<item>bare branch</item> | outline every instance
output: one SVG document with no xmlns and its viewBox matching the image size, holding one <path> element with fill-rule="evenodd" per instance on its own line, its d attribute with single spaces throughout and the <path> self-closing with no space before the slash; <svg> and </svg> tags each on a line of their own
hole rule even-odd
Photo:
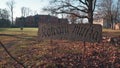
<svg viewBox="0 0 120 68">
<path fill-rule="evenodd" d="M 23 63 L 19 62 L 15 57 L 13 57 L 4 45 L 0 40 L 0 44 L 4 49 L 9 56 L 19 64 L 23 67 L 26 68 Z"/>
<path fill-rule="evenodd" d="M 81 18 L 88 18 L 89 23 L 93 24 L 93 11 L 95 10 L 95 6 L 96 0 L 66 0 L 68 1 L 64 0 L 55 0 L 52 7 L 51 8 L 53 9 L 49 9 L 51 12 L 60 13 L 72 14 L 79 17 L 79 18 L 83 17 Z M 76 11 L 80 12 L 85 13 L 86 16 L 81 15 L 83 16 L 81 16 L 74 13 L 72 12 Z M 77 5 L 76 3 L 77 1 Z"/>
<path fill-rule="evenodd" d="M 94 11 L 95 10 L 96 0 L 94 0 L 93 6 L 93 10 L 91 11 Z"/>
<path fill-rule="evenodd" d="M 62 11 L 61 12 L 57 12 L 55 13 L 59 14 L 63 13 L 70 14 L 74 15 L 80 18 L 89 18 L 87 16 L 81 15 L 76 14 L 71 12 Z"/>
<path fill-rule="evenodd" d="M 84 3 L 83 0 L 80 0 L 78 1 L 87 6 L 89 5 L 87 4 L 86 0 L 85 1 Z"/>
<path fill-rule="evenodd" d="M 67 5 L 69 5 L 70 7 L 73 7 L 75 9 L 85 13 L 87 13 L 87 11 L 85 9 L 81 9 L 72 5 L 71 4 L 66 2 Z M 86 8 L 84 6 L 80 6 Z M 87 9 L 87 8 L 86 9 Z"/>
</svg>

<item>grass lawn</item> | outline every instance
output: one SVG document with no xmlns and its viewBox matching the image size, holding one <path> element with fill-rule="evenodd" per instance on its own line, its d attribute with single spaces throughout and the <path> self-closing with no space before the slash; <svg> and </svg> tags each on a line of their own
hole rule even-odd
<svg viewBox="0 0 120 68">
<path fill-rule="evenodd" d="M 18 34 L 26 34 L 32 36 L 37 36 L 37 34 L 38 28 L 25 28 L 22 30 L 19 29 L 21 28 L 0 28 L 0 34 L 15 34 L 13 35 Z M 117 36 L 120 35 L 120 30 L 116 30 L 108 29 L 103 29 L 102 32 L 103 30 L 103 35 Z"/>
<path fill-rule="evenodd" d="M 120 36 L 120 30 L 116 30 L 108 29 L 103 29 L 103 35 L 110 36 Z"/>
<path fill-rule="evenodd" d="M 107 43 L 103 45 L 102 43 L 94 45 L 90 45 L 90 43 L 86 43 L 86 52 L 84 52 L 83 43 L 79 41 L 73 42 L 74 41 L 62 40 L 54 40 L 52 45 L 50 44 L 50 40 L 46 40 L 43 42 L 39 42 L 36 40 L 37 36 L 37 33 L 38 29 L 36 28 L 24 28 L 22 32 L 20 29 L 21 28 L 0 28 L 0 41 L 2 41 L 2 42 L 8 50 L 16 59 L 22 63 L 28 68 L 85 68 L 91 68 L 89 67 L 96 68 L 112 68 L 110 67 L 116 68 L 120 68 L 120 46 L 115 46 L 108 43 Z M 12 59 L 9 56 L 0 45 L 0 68 L 22 68 L 22 66 L 18 64 Z M 103 35 L 116 36 L 120 35 L 120 30 L 117 30 L 103 29 Z"/>
<path fill-rule="evenodd" d="M 37 34 L 38 28 L 25 28 L 22 30 L 19 29 L 21 28 L 0 28 L 0 34 L 26 34 L 32 36 L 37 36 Z"/>
</svg>

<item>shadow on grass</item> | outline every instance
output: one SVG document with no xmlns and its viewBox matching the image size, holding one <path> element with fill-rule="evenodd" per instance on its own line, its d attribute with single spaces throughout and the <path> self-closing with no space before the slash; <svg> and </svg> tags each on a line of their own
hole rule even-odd
<svg viewBox="0 0 120 68">
<path fill-rule="evenodd" d="M 5 31 L 7 29 L 1 28 L 0 27 L 0 32 L 3 31 Z"/>
<path fill-rule="evenodd" d="M 18 38 L 18 39 L 22 39 L 34 41 L 36 40 L 36 36 L 28 36 L 25 34 L 20 34 L 16 35 L 10 34 L 0 34 L 0 36 L 8 36 Z"/>
</svg>

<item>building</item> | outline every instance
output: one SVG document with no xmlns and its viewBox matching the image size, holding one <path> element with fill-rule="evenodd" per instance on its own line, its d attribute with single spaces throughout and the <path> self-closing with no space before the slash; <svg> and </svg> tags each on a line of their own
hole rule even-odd
<svg viewBox="0 0 120 68">
<path fill-rule="evenodd" d="M 120 30 L 120 23 L 115 23 L 114 26 L 115 31 L 116 30 Z"/>
<path fill-rule="evenodd" d="M 106 19 L 102 18 L 97 18 L 93 20 L 93 24 L 99 24 L 104 28 L 111 28 L 112 24 L 111 26 L 111 23 L 107 22 Z"/>
<path fill-rule="evenodd" d="M 63 18 L 64 19 L 61 19 L 55 16 L 47 15 L 36 15 L 34 16 L 30 16 L 26 17 L 16 18 L 16 26 L 21 27 L 19 26 L 30 27 L 38 27 L 38 23 L 69 23 L 68 20 Z"/>
<path fill-rule="evenodd" d="M 104 19 L 102 18 L 98 18 L 100 19 L 94 19 L 93 24 L 99 24 L 104 28 L 111 28 L 112 26 L 112 24 L 108 22 Z M 114 23 L 113 25 L 113 29 L 117 30 L 120 29 L 120 23 Z"/>
</svg>

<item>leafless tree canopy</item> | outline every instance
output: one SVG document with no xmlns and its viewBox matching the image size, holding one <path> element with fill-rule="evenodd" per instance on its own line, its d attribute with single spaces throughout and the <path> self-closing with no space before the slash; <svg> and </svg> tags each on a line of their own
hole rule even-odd
<svg viewBox="0 0 120 68">
<path fill-rule="evenodd" d="M 21 13 L 22 17 L 25 17 L 30 15 L 30 12 L 32 12 L 30 8 L 26 7 L 22 7 L 21 9 Z"/>
<path fill-rule="evenodd" d="M 118 22 L 120 22 L 119 18 L 120 20 L 120 0 L 115 0 L 117 1 L 113 0 L 100 0 L 98 3 L 98 10 L 99 14 L 101 14 L 103 18 L 107 20 L 107 22 L 111 23 L 111 28 L 113 25 L 113 23 Z"/>
<path fill-rule="evenodd" d="M 46 11 L 51 11 L 51 13 L 55 13 L 59 14 L 60 13 L 71 14 L 76 16 L 80 18 L 88 18 L 89 23 L 92 24 L 93 24 L 93 13 L 95 9 L 96 0 L 51 0 L 50 3 L 49 7 L 43 9 Z M 75 11 L 79 11 L 79 15 L 73 12 Z M 85 13 L 83 16 L 82 13 Z"/>
<path fill-rule="evenodd" d="M 0 9 L 0 19 L 9 19 L 9 12 L 5 9 Z"/>
<path fill-rule="evenodd" d="M 13 11 L 15 3 L 15 1 L 13 0 L 11 0 L 6 3 L 9 8 L 11 13 L 11 17 L 12 23 L 13 25 Z"/>
</svg>

